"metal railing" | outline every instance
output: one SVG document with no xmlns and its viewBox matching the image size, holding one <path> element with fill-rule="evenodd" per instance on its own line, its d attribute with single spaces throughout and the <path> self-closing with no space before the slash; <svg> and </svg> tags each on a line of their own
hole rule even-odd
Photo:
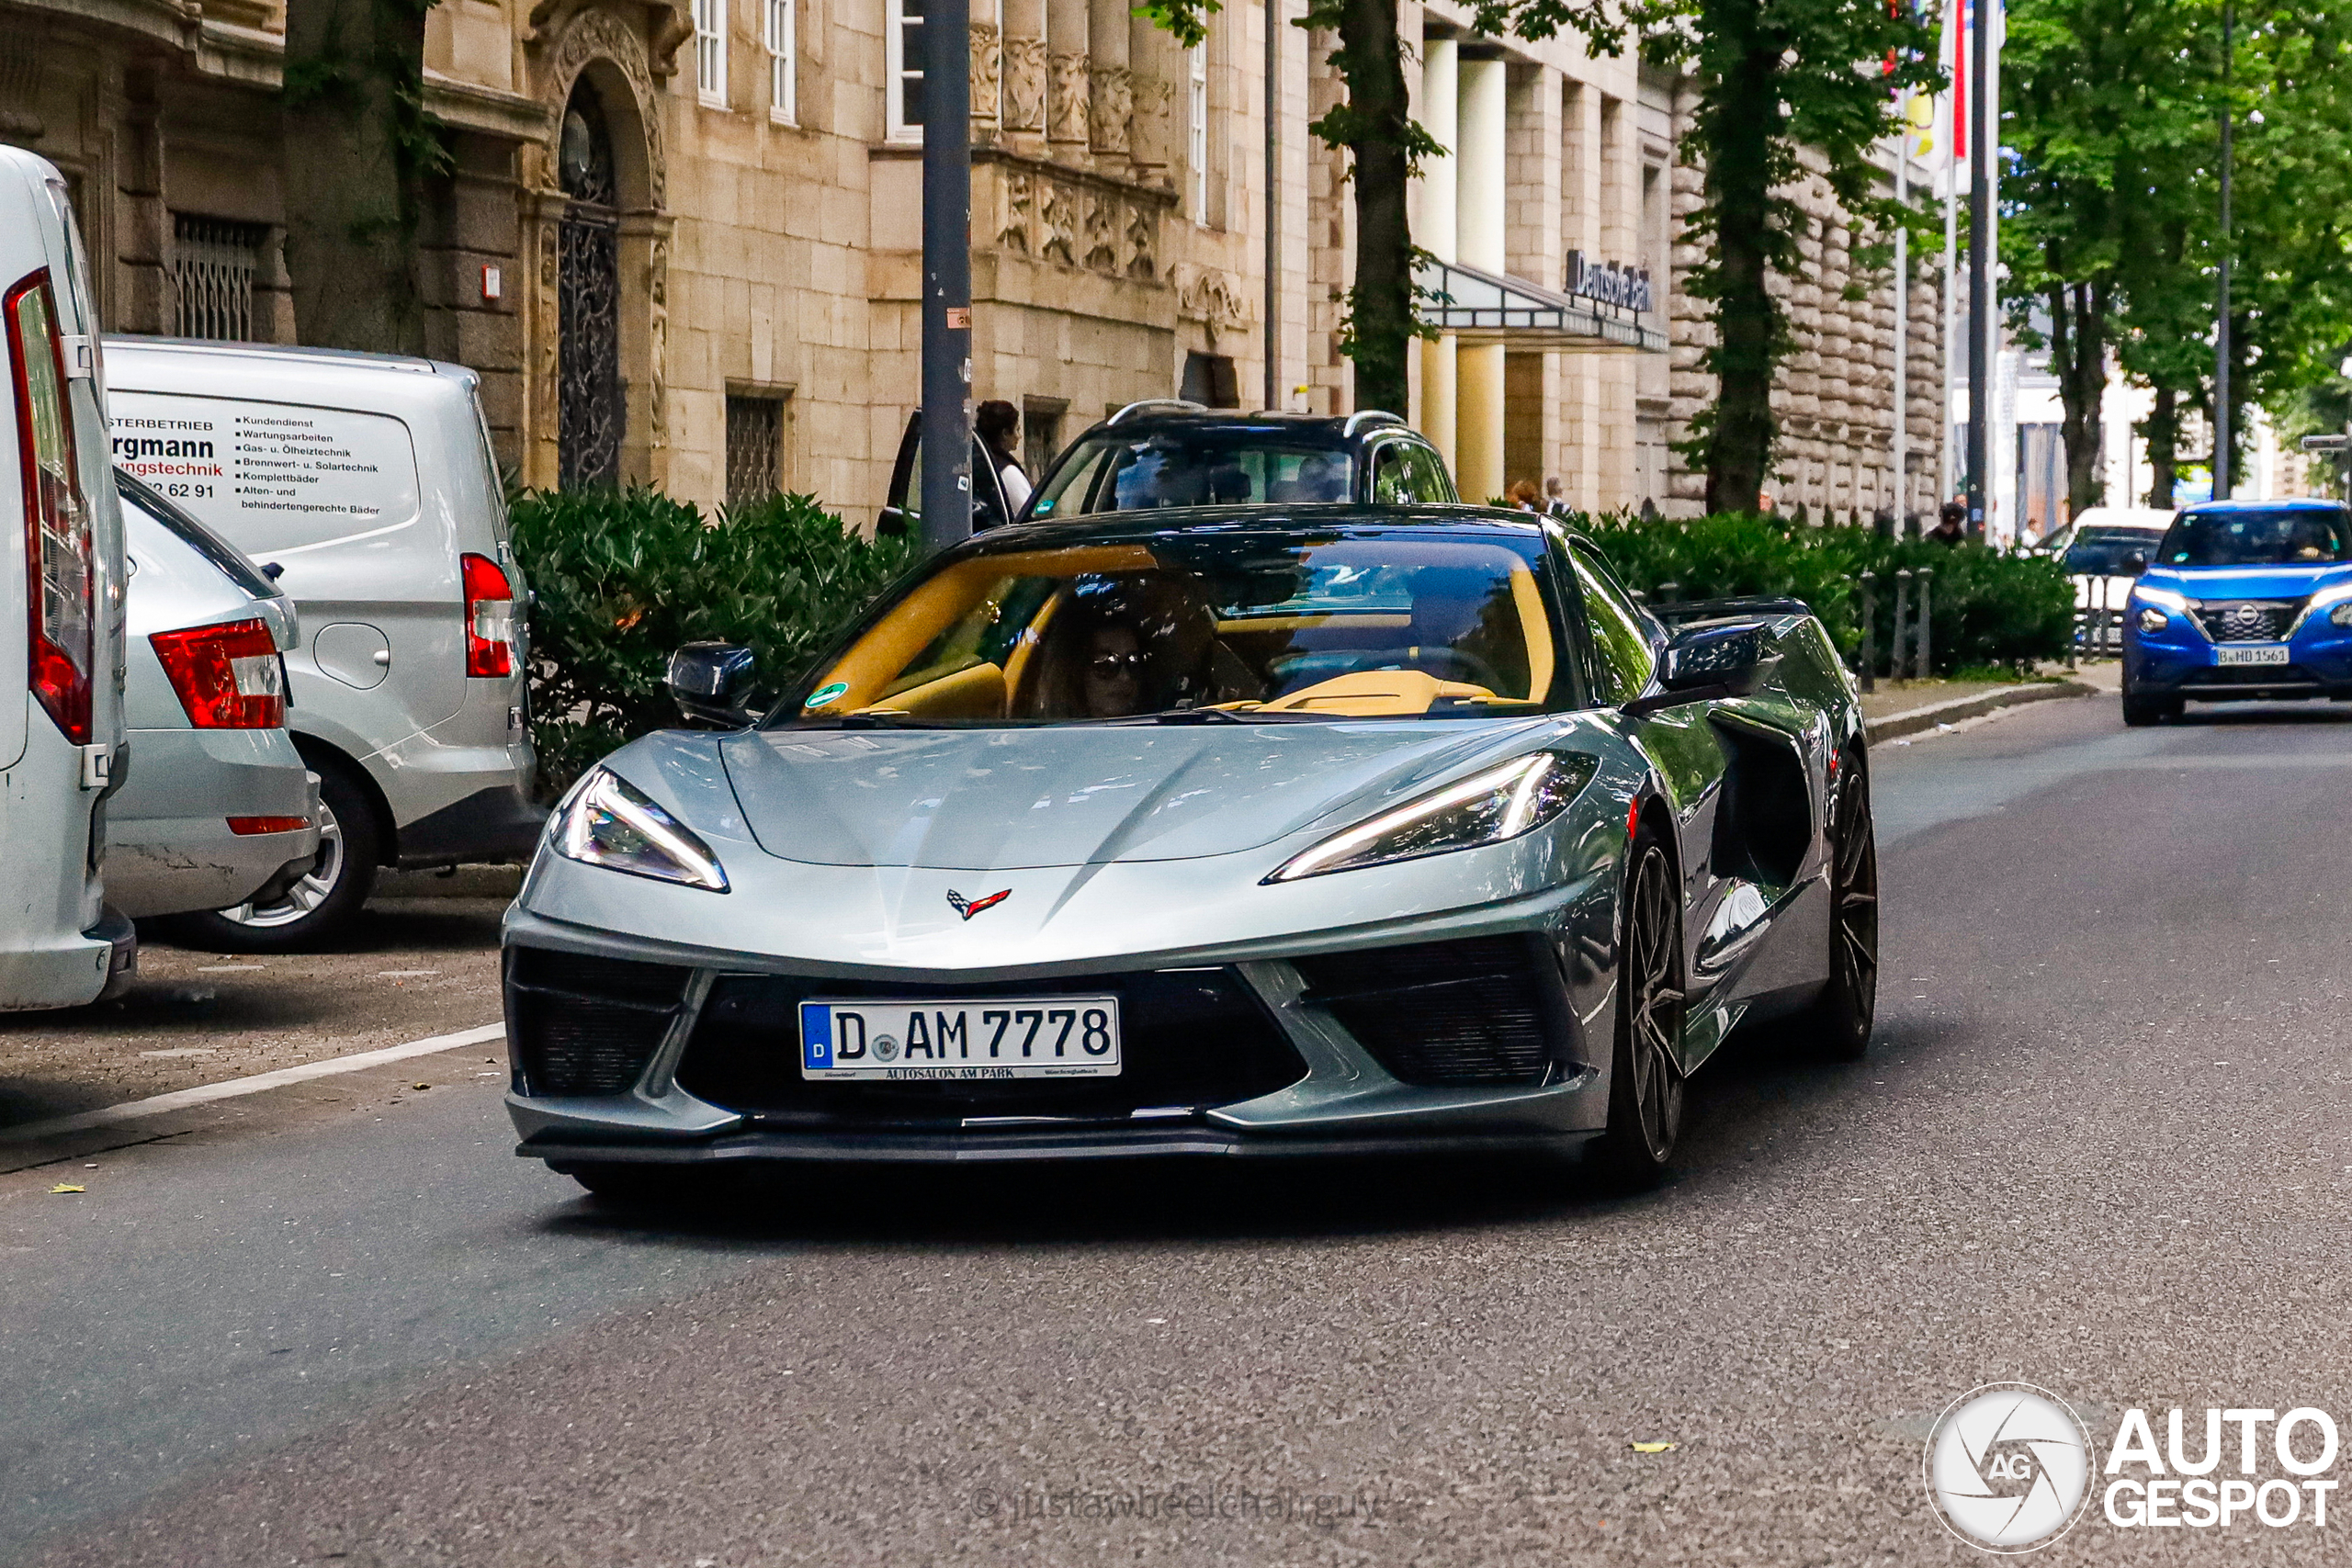
<svg viewBox="0 0 2352 1568">
<path fill-rule="evenodd" d="M 1893 628 L 1885 662 L 1887 678 L 1894 681 L 1927 679 L 1932 671 L 1933 629 L 1932 582 L 1935 570 L 1924 567 L 1917 571 L 1903 568 L 1894 573 Z M 1859 575 L 1862 639 L 1857 671 L 1863 692 L 1875 691 L 1881 663 L 1877 636 L 1877 592 L 1879 579 L 1874 571 L 1866 570 Z"/>
</svg>

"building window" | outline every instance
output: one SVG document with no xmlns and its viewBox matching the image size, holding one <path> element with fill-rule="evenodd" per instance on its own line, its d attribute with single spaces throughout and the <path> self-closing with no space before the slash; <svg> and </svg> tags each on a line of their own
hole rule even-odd
<svg viewBox="0 0 2352 1568">
<path fill-rule="evenodd" d="M 693 11 L 695 31 L 697 86 L 700 100 L 710 107 L 726 107 L 728 103 L 727 63 L 727 0 L 694 0 Z"/>
<path fill-rule="evenodd" d="M 181 337 L 254 342 L 254 287 L 267 231 L 263 225 L 175 213 L 173 271 L 175 294 L 175 333 Z"/>
<path fill-rule="evenodd" d="M 726 502 L 729 511 L 757 504 L 778 492 L 781 486 L 784 400 L 776 396 L 733 394 L 726 396 Z"/>
<path fill-rule="evenodd" d="M 772 119 L 786 124 L 797 123 L 796 45 L 796 0 L 765 0 L 765 46 L 769 61 L 769 107 Z"/>
<path fill-rule="evenodd" d="M 886 54 L 888 83 L 888 135 L 893 141 L 921 141 L 923 119 L 923 0 L 890 0 Z"/>
<path fill-rule="evenodd" d="M 1067 404 L 1063 400 L 1025 399 L 1023 413 L 1023 463 L 1033 486 L 1042 481 L 1061 447 L 1061 434 Z"/>
<path fill-rule="evenodd" d="M 1186 151 L 1190 214 L 1195 222 L 1207 222 L 1209 94 L 1206 39 L 1188 51 L 1187 127 Z"/>
<path fill-rule="evenodd" d="M 1238 408 L 1239 400 L 1236 366 L 1231 356 L 1193 351 L 1188 353 L 1180 391 L 1183 399 L 1211 408 Z"/>
</svg>

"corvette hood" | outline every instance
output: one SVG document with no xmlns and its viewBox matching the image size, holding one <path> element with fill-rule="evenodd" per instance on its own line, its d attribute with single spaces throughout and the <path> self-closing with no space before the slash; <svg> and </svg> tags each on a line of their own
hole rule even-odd
<svg viewBox="0 0 2352 1568">
<path fill-rule="evenodd" d="M 1235 852 L 1269 843 L 1353 802 L 1369 810 L 1473 761 L 1519 750 L 1551 720 L 1457 724 L 1423 722 L 1092 727 L 995 730 L 747 731 L 723 739 L 719 752 L 749 830 L 768 854 L 809 863 L 991 870 L 1193 858 Z"/>
<path fill-rule="evenodd" d="M 2166 588 L 2194 600 L 2278 599 L 2299 601 L 2320 588 L 2352 580 L 2352 570 L 2340 563 L 2309 566 L 2284 565 L 2171 569 L 2153 568 L 2140 580 L 2151 586 Z"/>
</svg>

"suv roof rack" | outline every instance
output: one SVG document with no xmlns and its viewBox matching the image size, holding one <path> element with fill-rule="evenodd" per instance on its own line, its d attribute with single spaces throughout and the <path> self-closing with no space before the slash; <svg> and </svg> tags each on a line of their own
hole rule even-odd
<svg viewBox="0 0 2352 1568">
<path fill-rule="evenodd" d="M 1181 398 L 1142 399 L 1122 407 L 1105 421 L 1105 424 L 1116 424 L 1129 414 L 1140 410 L 1158 409 L 1169 409 L 1188 412 L 1207 412 L 1205 405 Z"/>
<path fill-rule="evenodd" d="M 1403 425 L 1406 422 L 1396 414 L 1382 410 L 1360 410 L 1349 416 L 1343 430 L 1343 435 L 1352 437 L 1363 423 L 1376 422 Z"/>
</svg>

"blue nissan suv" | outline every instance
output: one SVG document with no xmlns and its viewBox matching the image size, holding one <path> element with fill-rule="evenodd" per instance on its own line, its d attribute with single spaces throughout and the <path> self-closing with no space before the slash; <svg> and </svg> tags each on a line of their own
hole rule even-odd
<svg viewBox="0 0 2352 1568">
<path fill-rule="evenodd" d="M 2352 699 L 2352 514 L 2342 502 L 2318 500 L 2211 502 L 2178 513 L 2132 588 L 2125 613 L 2122 705 L 2126 724 L 2140 726 L 2179 716 L 2187 700 Z"/>
</svg>

